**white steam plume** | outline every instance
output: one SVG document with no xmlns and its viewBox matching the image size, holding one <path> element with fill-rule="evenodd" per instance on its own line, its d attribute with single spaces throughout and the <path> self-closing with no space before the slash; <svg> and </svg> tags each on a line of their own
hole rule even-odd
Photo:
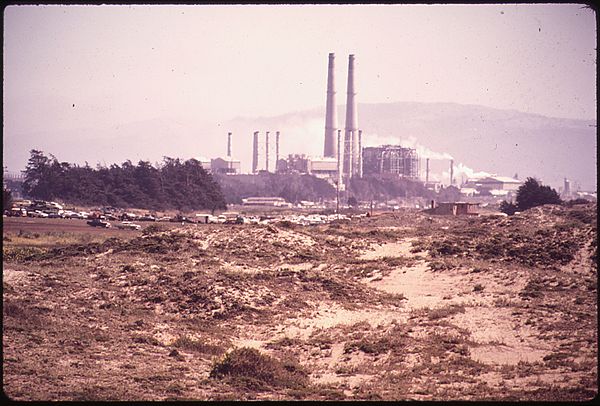
<svg viewBox="0 0 600 406">
<path fill-rule="evenodd" d="M 377 134 L 364 134 L 366 143 L 363 140 L 363 145 L 370 145 L 374 146 L 387 145 L 399 145 L 406 148 L 414 148 L 421 159 L 442 160 L 448 160 L 453 159 L 449 153 L 445 152 L 441 153 L 432 150 L 417 142 L 417 137 L 411 136 L 404 138 L 389 136 L 381 136 Z"/>
</svg>

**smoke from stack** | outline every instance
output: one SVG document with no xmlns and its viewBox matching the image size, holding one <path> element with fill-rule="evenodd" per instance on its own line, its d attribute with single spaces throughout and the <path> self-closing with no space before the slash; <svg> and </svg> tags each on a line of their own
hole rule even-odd
<svg viewBox="0 0 600 406">
<path fill-rule="evenodd" d="M 269 169 L 269 131 L 266 131 L 265 150 L 265 161 L 266 159 L 265 169 L 268 173 Z"/>
<path fill-rule="evenodd" d="M 337 127 L 337 111 L 335 99 L 335 78 L 334 74 L 335 62 L 335 53 L 329 53 L 328 67 L 327 88 L 326 110 L 325 125 L 324 157 L 337 157 L 339 148 L 336 144 L 335 134 Z"/>
<path fill-rule="evenodd" d="M 453 185 L 454 182 L 453 177 L 453 169 L 454 171 L 453 164 L 453 159 L 451 159 L 450 162 L 450 185 Z"/>
<path fill-rule="evenodd" d="M 258 135 L 259 131 L 255 131 L 253 135 L 253 148 L 252 167 L 252 171 L 255 175 L 257 173 L 258 165 Z"/>
<path fill-rule="evenodd" d="M 231 137 L 232 133 L 230 132 L 228 132 L 227 147 L 227 156 L 229 157 L 233 156 L 231 154 Z"/>
</svg>

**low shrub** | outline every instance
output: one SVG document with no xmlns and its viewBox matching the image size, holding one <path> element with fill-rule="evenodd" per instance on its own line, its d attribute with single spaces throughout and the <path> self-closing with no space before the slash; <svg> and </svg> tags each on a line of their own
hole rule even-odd
<svg viewBox="0 0 600 406">
<path fill-rule="evenodd" d="M 453 304 L 448 306 L 433 309 L 429 310 L 428 315 L 429 320 L 435 320 L 451 316 L 456 314 L 465 312 L 465 306 Z"/>
<path fill-rule="evenodd" d="M 296 361 L 290 360 L 281 361 L 262 353 L 256 349 L 247 347 L 243 347 L 234 350 L 228 353 L 214 364 L 212 368 L 209 376 L 214 379 L 224 378 L 229 380 L 231 384 L 253 390 L 265 390 L 275 387 L 297 389 L 305 387 L 309 385 L 308 375 Z"/>
<path fill-rule="evenodd" d="M 198 352 L 202 353 L 216 355 L 220 355 L 226 351 L 223 347 L 216 345 L 203 342 L 199 340 L 195 340 L 187 336 L 179 336 L 172 344 L 172 346 L 185 350 Z"/>
<path fill-rule="evenodd" d="M 14 247 L 9 247 L 3 246 L 3 259 L 6 261 L 19 261 L 28 260 L 33 258 L 37 255 L 46 253 L 48 250 L 36 247 L 27 247 L 29 246 L 21 247 L 18 246 Z"/>
</svg>

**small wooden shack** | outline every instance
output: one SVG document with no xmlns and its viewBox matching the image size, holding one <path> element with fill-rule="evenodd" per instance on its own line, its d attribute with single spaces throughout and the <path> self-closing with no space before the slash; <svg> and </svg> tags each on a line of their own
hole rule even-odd
<svg viewBox="0 0 600 406">
<path fill-rule="evenodd" d="M 443 202 L 438 204 L 433 208 L 427 211 L 432 214 L 443 215 L 479 215 L 478 211 L 479 203 L 457 202 Z"/>
</svg>

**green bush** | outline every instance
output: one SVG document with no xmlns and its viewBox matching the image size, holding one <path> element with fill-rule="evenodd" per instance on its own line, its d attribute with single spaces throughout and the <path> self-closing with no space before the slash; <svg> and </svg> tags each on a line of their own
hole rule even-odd
<svg viewBox="0 0 600 406">
<path fill-rule="evenodd" d="M 517 206 L 521 212 L 530 208 L 546 204 L 561 204 L 562 202 L 557 192 L 548 186 L 544 186 L 534 178 L 528 177 L 524 184 L 519 187 L 516 198 Z"/>
<path fill-rule="evenodd" d="M 503 213 L 504 213 L 508 215 L 513 215 L 518 209 L 517 205 L 512 202 L 508 202 L 504 200 L 500 203 L 499 210 Z"/>
<path fill-rule="evenodd" d="M 214 363 L 209 376 L 214 379 L 223 378 L 228 379 L 230 383 L 236 386 L 241 386 L 253 390 L 264 390 L 274 387 L 297 389 L 305 387 L 309 385 L 308 375 L 298 363 L 292 360 L 280 361 L 268 355 L 263 354 L 256 349 L 247 347 L 243 347 L 234 350 L 228 353 L 220 360 Z"/>
</svg>

